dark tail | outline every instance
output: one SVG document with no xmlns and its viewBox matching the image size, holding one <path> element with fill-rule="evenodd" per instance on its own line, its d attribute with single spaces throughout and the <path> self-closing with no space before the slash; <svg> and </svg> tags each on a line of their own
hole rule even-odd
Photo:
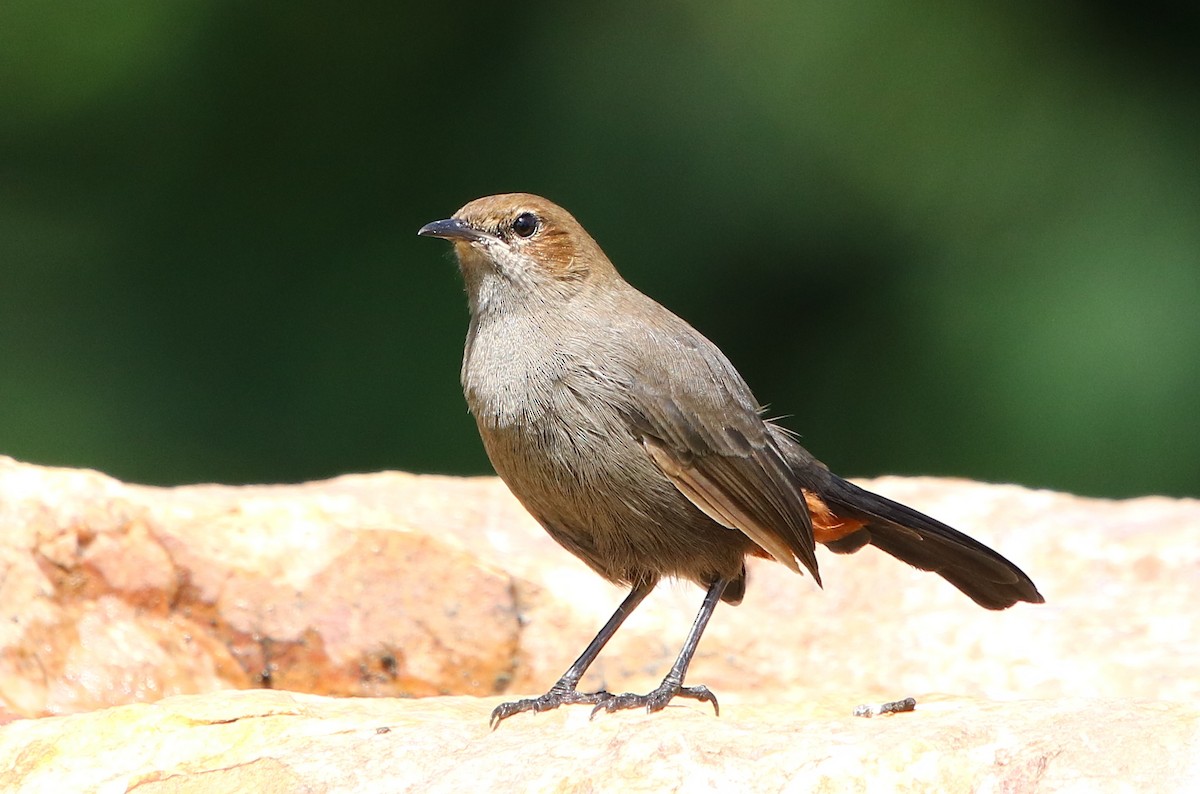
<svg viewBox="0 0 1200 794">
<path fill-rule="evenodd" d="M 990 609 L 1004 609 L 1019 601 L 1043 603 L 1044 599 L 1030 578 L 1014 564 L 992 549 L 962 533 L 909 507 L 865 490 L 834 476 L 829 489 L 821 494 L 835 514 L 867 520 L 867 525 L 848 536 L 826 546 L 837 553 L 851 553 L 868 544 L 920 569 L 937 573 L 981 606 Z"/>
<path fill-rule="evenodd" d="M 1044 599 L 1030 578 L 1014 564 L 992 549 L 947 525 L 904 505 L 856 486 L 834 475 L 796 442 L 781 431 L 773 434 L 803 488 L 819 494 L 835 516 L 863 520 L 866 526 L 837 541 L 825 545 L 836 553 L 852 553 L 869 544 L 917 568 L 937 573 L 981 606 L 990 609 L 1004 609 L 1018 602 L 1043 603 Z"/>
</svg>

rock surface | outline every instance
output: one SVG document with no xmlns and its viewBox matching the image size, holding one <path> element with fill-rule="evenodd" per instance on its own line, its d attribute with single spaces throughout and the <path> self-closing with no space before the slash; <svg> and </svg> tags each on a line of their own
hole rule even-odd
<svg viewBox="0 0 1200 794">
<path fill-rule="evenodd" d="M 510 677 L 517 634 L 517 602 L 511 577 L 479 561 L 439 527 L 440 520 L 475 522 L 498 500 L 509 516 L 521 515 L 504 492 L 485 480 L 446 480 L 446 489 L 413 475 L 383 475 L 375 480 L 387 504 L 357 499 L 372 477 L 301 486 L 152 488 L 126 485 L 95 472 L 40 468 L 0 459 L 0 700 L 9 711 L 30 716 L 79 711 L 177 694 L 259 686 L 344 695 L 492 694 Z M 429 504 L 430 499 L 447 505 L 444 512 Z"/>
<path fill-rule="evenodd" d="M 634 711 L 588 719 L 586 710 L 570 709 L 505 723 L 490 733 L 486 718 L 495 698 L 341 699 L 259 690 L 178 697 L 84 714 L 14 723 L 0 730 L 0 790 L 15 792 L 137 792 L 141 794 L 211 794 L 215 792 L 404 792 L 526 791 L 530 792 L 935 791 L 1182 792 L 1192 790 L 1200 770 L 1200 711 L 1191 706 L 1130 700 L 1068 700 L 1001 703 L 955 698 L 932 699 L 913 712 L 861 720 L 813 701 L 746 702 L 715 718 L 707 708 L 680 705 L 651 716 Z"/>
<path fill-rule="evenodd" d="M 96 472 L 38 467 L 0 457 L 0 725 L 0 770 L 11 769 L 0 788 L 58 780 L 46 790 L 399 790 L 440 780 L 562 791 L 585 787 L 600 767 L 625 789 L 634 773 L 649 788 L 703 790 L 742 775 L 769 790 L 893 789 L 887 781 L 958 790 L 1092 790 L 1099 779 L 1143 790 L 1176 790 L 1172 781 L 1198 773 L 1197 711 L 1200 647 L 1200 501 L 1149 498 L 1116 502 L 963 481 L 885 478 L 864 484 L 953 524 L 1019 563 L 1038 584 L 1048 604 L 987 613 L 934 575 L 918 572 L 869 548 L 848 558 L 819 552 L 825 590 L 775 564 L 755 560 L 745 603 L 717 610 L 688 678 L 711 686 L 721 698 L 721 719 L 693 703 L 656 715 L 606 715 L 588 724 L 586 708 L 515 718 L 489 734 L 485 718 L 498 693 L 529 694 L 548 688 L 624 596 L 550 541 L 497 481 L 381 473 L 299 485 L 156 488 L 124 484 Z M 599 660 L 584 686 L 637 691 L 653 687 L 669 667 L 702 596 L 692 584 L 664 585 L 633 615 Z M 918 712 L 863 721 L 847 716 L 856 703 L 916 696 Z M 413 700 L 328 699 L 270 691 L 223 692 L 258 687 L 347 696 L 478 696 Z"/>
</svg>

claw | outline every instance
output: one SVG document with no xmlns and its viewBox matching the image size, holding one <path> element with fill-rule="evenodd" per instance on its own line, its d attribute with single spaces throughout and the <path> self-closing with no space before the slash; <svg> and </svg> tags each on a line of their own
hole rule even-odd
<svg viewBox="0 0 1200 794">
<path fill-rule="evenodd" d="M 685 687 L 678 683 L 666 680 L 659 687 L 644 695 L 625 693 L 618 695 L 611 695 L 597 702 L 590 715 L 590 719 L 602 710 L 609 713 L 621 710 L 644 707 L 649 714 L 664 709 L 673 698 L 678 697 L 694 699 L 701 702 L 709 702 L 713 705 L 715 714 L 719 717 L 719 705 L 715 694 L 705 686 Z"/>
<path fill-rule="evenodd" d="M 539 697 L 503 703 L 496 707 L 491 714 L 489 724 L 493 730 L 504 720 L 513 715 L 527 711 L 541 712 L 555 709 L 560 706 L 580 703 L 595 704 L 614 697 L 605 690 L 587 693 L 582 693 L 572 689 L 553 688 Z"/>
</svg>

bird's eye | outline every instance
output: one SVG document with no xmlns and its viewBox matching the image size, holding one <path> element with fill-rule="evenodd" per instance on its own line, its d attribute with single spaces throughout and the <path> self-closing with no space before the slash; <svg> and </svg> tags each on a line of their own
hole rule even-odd
<svg viewBox="0 0 1200 794">
<path fill-rule="evenodd" d="M 538 228 L 539 220 L 537 216 L 530 212 L 523 212 L 514 219 L 512 226 L 513 231 L 519 236 L 523 238 L 527 238 L 533 235 Z"/>
</svg>

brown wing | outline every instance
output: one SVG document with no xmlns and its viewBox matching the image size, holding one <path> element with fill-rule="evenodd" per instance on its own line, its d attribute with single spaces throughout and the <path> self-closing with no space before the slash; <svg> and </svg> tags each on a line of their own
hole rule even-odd
<svg viewBox="0 0 1200 794">
<path fill-rule="evenodd" d="M 762 420 L 749 389 L 723 355 L 695 331 L 689 343 L 675 350 L 676 359 L 666 378 L 638 377 L 630 386 L 635 394 L 636 415 L 630 420 L 650 458 L 669 479 L 697 508 L 724 527 L 740 531 L 781 563 L 799 572 L 798 560 L 820 584 L 812 524 L 803 493 Z"/>
<path fill-rule="evenodd" d="M 788 484 L 772 477 L 769 467 L 763 467 L 753 455 L 744 458 L 710 454 L 700 458 L 670 450 L 660 440 L 644 435 L 642 442 L 652 460 L 684 495 L 698 508 L 716 522 L 732 530 L 741 531 L 779 562 L 798 572 L 798 557 L 819 584 L 820 578 L 812 546 L 806 544 L 805 537 L 812 538 L 812 530 L 802 496 L 799 510 L 791 509 Z"/>
</svg>

